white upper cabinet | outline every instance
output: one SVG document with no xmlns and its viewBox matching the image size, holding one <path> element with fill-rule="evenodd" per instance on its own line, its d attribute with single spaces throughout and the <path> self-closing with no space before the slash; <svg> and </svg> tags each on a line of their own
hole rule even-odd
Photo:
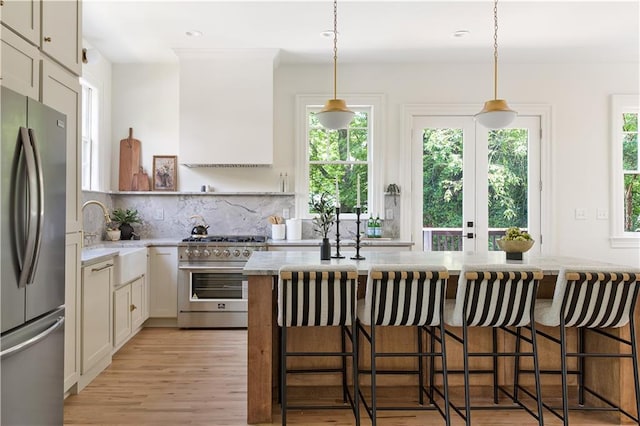
<svg viewBox="0 0 640 426">
<path fill-rule="evenodd" d="M 177 50 L 180 63 L 180 113 L 180 135 L 178 161 L 189 166 L 226 165 L 268 165 L 273 163 L 273 85 L 274 63 L 278 51 L 274 49 L 213 50 L 201 51 Z"/>
<path fill-rule="evenodd" d="M 3 85 L 17 92 L 35 99 L 39 99 L 40 75 L 40 53 L 36 46 L 31 44 L 7 28 L 3 26 L 0 30 L 1 39 L 1 45 L 0 49 L 2 57 L 0 68 Z"/>
<path fill-rule="evenodd" d="M 2 21 L 4 24 L 36 46 L 40 44 L 40 16 L 41 0 L 4 0 L 2 7 Z"/>
<path fill-rule="evenodd" d="M 42 5 L 42 37 L 41 50 L 77 75 L 81 75 L 82 69 L 81 54 L 82 44 L 81 39 L 82 35 L 81 24 L 81 0 L 43 0 Z"/>
</svg>

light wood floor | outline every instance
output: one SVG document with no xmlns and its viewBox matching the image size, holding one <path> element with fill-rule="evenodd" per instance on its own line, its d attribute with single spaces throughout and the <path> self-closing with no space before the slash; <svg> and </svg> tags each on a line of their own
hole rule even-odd
<svg viewBox="0 0 640 426">
<path fill-rule="evenodd" d="M 64 412 L 66 425 L 204 425 L 217 426 L 246 424 L 246 390 L 247 330 L 182 330 L 166 328 L 145 328 L 133 338 L 114 356 L 112 364 L 106 370 L 78 395 L 66 398 Z M 288 424 L 307 425 L 354 425 L 353 418 L 348 410 L 289 412 Z M 536 421 L 522 410 L 506 411 L 473 411 L 473 425 L 483 426 L 512 425 L 537 425 Z M 445 424 L 436 412 L 382 412 L 377 423 L 382 426 L 416 426 Z M 610 414 L 571 412 L 571 424 L 585 426 L 615 425 L 620 423 Z M 560 425 L 560 421 L 545 410 L 545 425 Z M 274 425 L 280 424 L 279 406 L 274 404 Z M 452 412 L 452 425 L 465 424 Z M 459 390 L 451 389 L 456 401 L 461 401 Z M 317 397 L 333 398 L 325 392 L 318 392 Z M 363 425 L 371 424 L 363 410 Z"/>
</svg>

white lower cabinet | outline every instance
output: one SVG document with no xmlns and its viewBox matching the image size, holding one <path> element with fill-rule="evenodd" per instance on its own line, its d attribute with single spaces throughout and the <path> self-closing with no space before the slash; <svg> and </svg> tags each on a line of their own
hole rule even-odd
<svg viewBox="0 0 640 426">
<path fill-rule="evenodd" d="M 113 291 L 113 348 L 114 352 L 127 342 L 133 335 L 137 333 L 145 320 L 144 311 L 146 296 L 145 276 L 143 275 L 126 284 L 120 286 Z"/>
<path fill-rule="evenodd" d="M 149 316 L 153 318 L 177 318 L 177 291 L 178 269 L 178 260 L 177 247 L 151 247 L 149 251 L 150 257 L 150 278 L 149 282 L 150 290 L 150 303 Z"/>
<path fill-rule="evenodd" d="M 81 292 L 81 233 L 71 233 L 66 235 L 66 244 L 65 255 L 66 259 L 65 270 L 65 339 L 64 362 L 64 392 L 68 392 L 78 381 L 80 373 L 80 348 L 79 344 L 80 338 L 80 319 L 78 314 L 80 310 Z"/>
<path fill-rule="evenodd" d="M 112 309 L 111 300 L 114 272 L 114 262 L 112 259 L 82 268 L 81 315 L 81 372 L 78 389 L 79 392 L 104 369 L 111 363 L 112 343 Z"/>
<path fill-rule="evenodd" d="M 131 301 L 131 286 L 128 284 L 120 287 L 113 292 L 113 341 L 114 347 L 119 347 L 131 333 L 131 316 L 129 312 Z"/>
</svg>

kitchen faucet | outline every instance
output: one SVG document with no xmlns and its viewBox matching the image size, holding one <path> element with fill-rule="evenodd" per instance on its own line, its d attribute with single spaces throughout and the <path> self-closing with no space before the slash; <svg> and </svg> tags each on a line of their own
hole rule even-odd
<svg viewBox="0 0 640 426">
<path fill-rule="evenodd" d="M 99 201 L 95 200 L 89 200 L 82 205 L 81 212 L 83 212 L 86 207 L 91 204 L 95 204 L 99 206 L 102 210 L 104 215 L 105 221 L 105 225 L 111 222 L 110 214 L 107 208 L 104 204 Z M 95 237 L 98 234 L 92 233 L 85 233 L 84 229 L 84 225 L 83 223 L 82 232 L 82 243 L 84 247 L 85 236 Z"/>
</svg>

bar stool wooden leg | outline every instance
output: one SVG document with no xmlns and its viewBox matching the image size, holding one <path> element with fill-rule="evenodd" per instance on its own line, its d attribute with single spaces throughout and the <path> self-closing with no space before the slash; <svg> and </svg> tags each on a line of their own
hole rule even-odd
<svg viewBox="0 0 640 426">
<path fill-rule="evenodd" d="M 470 378 L 469 367 L 468 344 L 468 328 L 466 322 L 463 322 L 462 330 L 463 332 L 463 342 L 464 372 L 465 400 L 465 422 L 467 426 L 471 426 L 471 411 L 470 388 L 470 383 L 469 385 Z"/>
<path fill-rule="evenodd" d="M 498 404 L 498 358 L 497 354 L 498 350 L 497 345 L 497 328 L 493 327 L 492 330 L 492 351 L 493 355 L 492 359 L 493 365 L 493 400 L 494 404 Z"/>
<path fill-rule="evenodd" d="M 419 383 L 418 390 L 418 399 L 420 405 L 424 405 L 424 398 L 423 396 L 424 382 L 423 360 L 421 356 L 418 360 L 418 372 L 419 370 L 418 379 Z M 416 326 L 417 342 L 418 352 L 423 354 L 423 348 L 422 333 L 420 328 Z"/>
<path fill-rule="evenodd" d="M 519 353 L 520 351 L 520 347 L 521 329 L 519 326 L 516 330 L 515 354 L 514 365 L 514 376 L 513 399 L 514 404 L 518 399 L 519 383 L 520 361 L 520 357 Z"/>
<path fill-rule="evenodd" d="M 635 392 L 636 398 L 636 415 L 638 419 L 638 423 L 640 426 L 640 375 L 638 363 L 638 352 L 634 320 L 633 315 L 631 315 L 629 324 L 630 330 L 631 345 L 632 357 L 634 376 Z"/>
</svg>

